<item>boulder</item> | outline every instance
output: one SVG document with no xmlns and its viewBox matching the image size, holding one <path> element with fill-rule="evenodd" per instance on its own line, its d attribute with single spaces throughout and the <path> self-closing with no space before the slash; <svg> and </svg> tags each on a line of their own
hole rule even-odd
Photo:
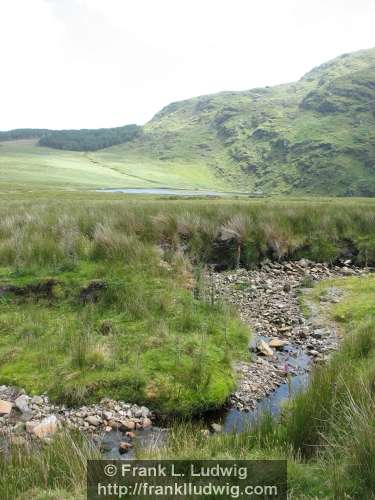
<svg viewBox="0 0 375 500">
<path fill-rule="evenodd" d="M 119 453 L 122 454 L 128 453 L 129 451 L 133 446 L 131 443 L 125 442 L 121 442 L 119 446 Z"/>
<path fill-rule="evenodd" d="M 11 402 L 3 400 L 0 400 L 0 416 L 7 415 L 8 415 L 11 413 L 13 406 L 13 405 Z"/>
<path fill-rule="evenodd" d="M 266 356 L 273 356 L 274 352 L 273 351 L 267 343 L 261 339 L 259 339 L 257 343 L 257 348 L 259 352 Z"/>
<path fill-rule="evenodd" d="M 211 427 L 211 429 L 214 433 L 218 433 L 222 432 L 223 427 L 222 426 L 222 425 L 216 423 L 212 423 L 210 427 Z"/>
<path fill-rule="evenodd" d="M 112 419 L 113 413 L 110 411 L 103 411 L 103 416 L 106 420 L 110 421 Z"/>
<path fill-rule="evenodd" d="M 42 420 L 40 423 L 34 426 L 33 427 L 31 432 L 36 436 L 41 439 L 48 437 L 54 434 L 57 430 L 58 426 L 58 422 L 56 416 L 52 415 L 50 415 Z"/>
<path fill-rule="evenodd" d="M 31 403 L 37 405 L 42 405 L 43 403 L 44 402 L 42 397 L 40 396 L 35 396 L 31 399 Z"/>
<path fill-rule="evenodd" d="M 269 347 L 278 349 L 282 349 L 285 346 L 289 344 L 290 343 L 286 340 L 282 340 L 277 338 L 273 338 L 269 343 Z"/>
<path fill-rule="evenodd" d="M 88 415 L 85 420 L 88 424 L 92 426 L 97 427 L 101 424 L 101 419 L 96 416 L 92 415 Z"/>
<path fill-rule="evenodd" d="M 29 398 L 27 395 L 20 395 L 15 401 L 15 405 L 21 412 L 22 413 L 29 413 L 30 411 L 28 404 Z"/>
<path fill-rule="evenodd" d="M 152 420 L 147 417 L 142 420 L 142 424 L 143 428 L 148 428 L 152 426 Z"/>
<path fill-rule="evenodd" d="M 131 431 L 135 430 L 136 426 L 136 424 L 134 421 L 130 420 L 126 419 L 128 420 L 122 420 L 120 423 L 120 425 L 119 430 L 123 432 Z"/>
</svg>

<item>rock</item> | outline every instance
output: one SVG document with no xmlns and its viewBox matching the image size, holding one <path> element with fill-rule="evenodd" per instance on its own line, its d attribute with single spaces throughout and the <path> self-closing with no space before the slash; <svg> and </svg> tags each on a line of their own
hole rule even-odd
<svg viewBox="0 0 375 500">
<path fill-rule="evenodd" d="M 7 415 L 8 415 L 11 413 L 13 406 L 13 405 L 11 402 L 3 400 L 0 400 L 0 416 Z"/>
<path fill-rule="evenodd" d="M 217 433 L 223 432 L 222 431 L 223 428 L 222 425 L 215 423 L 213 423 L 210 425 L 212 432 Z"/>
<path fill-rule="evenodd" d="M 203 429 L 200 431 L 203 437 L 208 438 L 210 435 L 210 431 L 207 429 Z"/>
<path fill-rule="evenodd" d="M 317 329 L 313 331 L 312 336 L 315 338 L 320 339 L 330 334 L 329 333 L 326 329 L 321 328 L 323 329 Z"/>
<path fill-rule="evenodd" d="M 141 416 L 145 418 L 150 416 L 150 411 L 147 407 L 143 406 L 142 405 L 140 409 L 141 413 Z"/>
<path fill-rule="evenodd" d="M 122 425 L 119 421 L 114 420 L 110 420 L 108 423 L 108 426 L 112 428 L 110 429 L 116 430 L 120 430 L 120 429 Z"/>
<path fill-rule="evenodd" d="M 88 424 L 92 426 L 97 427 L 102 423 L 100 418 L 97 418 L 99 417 L 92 415 L 88 415 L 85 420 Z"/>
<path fill-rule="evenodd" d="M 124 434 L 130 439 L 134 439 L 136 436 L 136 434 L 135 433 L 131 431 L 128 431 Z"/>
<path fill-rule="evenodd" d="M 21 433 L 26 430 L 26 426 L 24 422 L 17 422 L 12 429 L 13 433 Z"/>
<path fill-rule="evenodd" d="M 311 349 L 310 351 L 309 349 L 309 354 L 312 356 L 316 357 L 319 356 L 319 352 L 313 349 Z"/>
<path fill-rule="evenodd" d="M 255 336 L 252 336 L 249 342 L 248 347 L 249 351 L 255 353 L 257 350 L 257 340 Z"/>
<path fill-rule="evenodd" d="M 15 406 L 23 413 L 30 413 L 30 410 L 28 405 L 29 397 L 26 395 L 20 395 L 15 401 Z"/>
<path fill-rule="evenodd" d="M 147 417 L 143 419 L 142 424 L 143 428 L 148 428 L 152 426 L 152 420 Z"/>
<path fill-rule="evenodd" d="M 261 339 L 259 339 L 257 343 L 257 348 L 259 352 L 266 356 L 273 356 L 274 352 L 273 351 L 266 342 Z"/>
<path fill-rule="evenodd" d="M 25 425 L 26 432 L 31 433 L 32 433 L 34 429 L 38 424 L 38 422 L 34 421 L 27 421 Z"/>
<path fill-rule="evenodd" d="M 107 421 L 108 419 L 108 421 L 112 419 L 113 413 L 109 411 L 103 411 L 103 416 Z"/>
<path fill-rule="evenodd" d="M 27 440 L 22 436 L 13 435 L 12 437 L 11 435 L 11 444 L 17 446 L 23 446 L 27 445 Z"/>
<path fill-rule="evenodd" d="M 131 443 L 125 442 L 121 442 L 119 446 L 119 453 L 122 454 L 128 453 L 133 446 Z"/>
<path fill-rule="evenodd" d="M 33 398 L 32 396 L 31 403 L 37 405 L 42 405 L 43 403 L 44 402 L 42 397 L 40 396 L 34 396 Z"/>
<path fill-rule="evenodd" d="M 136 426 L 136 424 L 134 421 L 130 420 L 122 420 L 120 423 L 120 425 L 119 430 L 123 432 L 131 431 L 135 430 Z"/>
<path fill-rule="evenodd" d="M 32 429 L 32 433 L 36 436 L 41 439 L 48 437 L 54 434 L 57 430 L 58 426 L 58 422 L 56 416 L 52 415 L 50 415 L 42 420 L 39 424 L 35 425 Z"/>
<path fill-rule="evenodd" d="M 273 348 L 280 349 L 289 344 L 290 343 L 286 340 L 282 340 L 277 338 L 273 338 L 269 343 L 269 346 Z"/>
<path fill-rule="evenodd" d="M 283 286 L 283 291 L 287 293 L 291 291 L 291 287 L 290 283 L 285 283 Z"/>
</svg>

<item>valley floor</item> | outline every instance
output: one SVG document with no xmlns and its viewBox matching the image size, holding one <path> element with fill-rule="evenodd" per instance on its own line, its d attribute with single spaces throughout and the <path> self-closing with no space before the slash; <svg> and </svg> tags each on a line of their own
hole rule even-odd
<svg viewBox="0 0 375 500">
<path fill-rule="evenodd" d="M 249 361 L 249 328 L 240 319 L 235 308 L 215 295 L 215 287 L 231 289 L 223 274 L 215 274 L 217 282 L 206 274 L 238 267 L 254 269 L 230 291 L 241 302 L 243 296 L 264 311 L 265 299 L 273 294 L 274 281 L 267 285 L 266 269 L 283 282 L 276 287 L 278 304 L 290 311 L 297 307 L 295 286 L 309 286 L 313 277 L 336 277 L 339 273 L 328 271 L 329 266 L 349 261 L 355 266 L 374 266 L 374 205 L 372 200 L 175 200 L 127 197 L 98 193 L 23 192 L 3 194 L 0 204 L 0 384 L 23 386 L 30 395 L 47 392 L 54 404 L 84 406 L 107 398 L 145 405 L 160 413 L 187 418 L 222 406 L 236 387 L 235 363 Z M 365 482 L 372 473 L 372 396 L 374 277 L 352 277 L 343 282 L 316 285 L 311 296 L 324 297 L 325 286 L 345 289 L 343 302 L 333 305 L 332 314 L 348 332 L 339 353 L 333 356 L 328 366 L 316 369 L 309 390 L 293 399 L 278 421 L 267 418 L 251 431 L 204 440 L 194 430 L 182 425 L 173 432 L 167 448 L 158 452 L 164 456 L 289 456 L 292 487 L 298 492 L 337 492 L 339 487 L 353 495 L 367 491 Z M 32 488 L 58 488 L 71 492 L 73 484 L 83 485 L 85 457 L 97 453 L 83 436 L 73 438 L 65 435 L 29 454 L 16 447 L 13 455 L 0 462 L 3 481 L 0 497 L 8 498 Z M 252 326 L 257 336 L 266 328 L 270 329 L 263 343 L 270 343 L 276 328 L 295 327 L 281 306 Z M 324 266 L 309 265 L 310 277 L 294 269 L 292 261 L 327 262 Z M 319 332 L 311 339 L 310 357 L 319 357 L 323 332 Z M 337 484 L 328 481 L 322 463 L 339 478 Z M 293 343 L 301 338 L 299 329 L 291 329 Z M 16 471 L 21 468 L 28 471 L 21 480 Z M 314 451 L 327 449 L 321 458 Z M 286 328 L 281 340 L 288 339 Z M 349 434 L 349 427 L 359 431 Z M 190 446 L 197 441 L 195 451 Z"/>
</svg>

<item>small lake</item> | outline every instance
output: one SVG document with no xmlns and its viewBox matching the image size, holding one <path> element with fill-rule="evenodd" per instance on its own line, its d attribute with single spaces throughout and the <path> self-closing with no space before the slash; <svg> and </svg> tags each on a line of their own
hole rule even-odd
<svg viewBox="0 0 375 500">
<path fill-rule="evenodd" d="M 221 192 L 206 190 L 187 190 L 183 189 L 161 188 L 105 188 L 96 190 L 98 192 L 115 193 L 136 194 L 157 195 L 180 196 L 223 196 L 232 194 L 245 194 L 243 193 L 239 193 Z"/>
</svg>

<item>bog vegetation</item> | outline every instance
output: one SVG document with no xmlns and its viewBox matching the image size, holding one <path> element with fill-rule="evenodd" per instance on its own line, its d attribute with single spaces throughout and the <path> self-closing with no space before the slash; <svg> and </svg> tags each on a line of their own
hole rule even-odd
<svg viewBox="0 0 375 500">
<path fill-rule="evenodd" d="M 50 196 L 5 199 L 1 205 L 0 232 L 0 278 L 1 294 L 0 317 L 0 383 L 21 385 L 31 393 L 48 391 L 52 398 L 71 404 L 97 400 L 104 396 L 146 403 L 160 412 L 188 415 L 223 405 L 234 386 L 233 361 L 246 355 L 249 332 L 238 320 L 234 311 L 224 304 L 215 303 L 209 292 L 209 268 L 223 269 L 238 266 L 253 267 L 265 259 L 289 259 L 304 258 L 331 262 L 348 258 L 359 265 L 374 264 L 374 204 L 370 201 L 354 201 L 347 206 L 340 202 L 263 202 L 206 200 L 184 201 L 138 200 L 103 194 L 85 195 L 68 194 L 57 201 Z"/>
<path fill-rule="evenodd" d="M 375 371 L 374 367 L 375 351 L 375 277 L 370 275 L 366 278 L 348 278 L 321 283 L 311 291 L 316 300 L 325 294 L 326 288 L 333 285 L 342 288 L 345 292 L 344 300 L 331 308 L 331 317 L 340 325 L 343 338 L 341 350 L 334 354 L 328 365 L 315 368 L 308 390 L 293 397 L 285 406 L 280 417 L 264 416 L 253 428 L 241 433 L 232 433 L 219 435 L 204 440 L 196 427 L 187 424 L 176 426 L 166 447 L 150 453 L 146 457 L 177 459 L 204 459 L 211 458 L 234 459 L 288 459 L 288 481 L 290 498 L 307 499 L 339 498 L 374 499 L 375 483 Z"/>
</svg>

